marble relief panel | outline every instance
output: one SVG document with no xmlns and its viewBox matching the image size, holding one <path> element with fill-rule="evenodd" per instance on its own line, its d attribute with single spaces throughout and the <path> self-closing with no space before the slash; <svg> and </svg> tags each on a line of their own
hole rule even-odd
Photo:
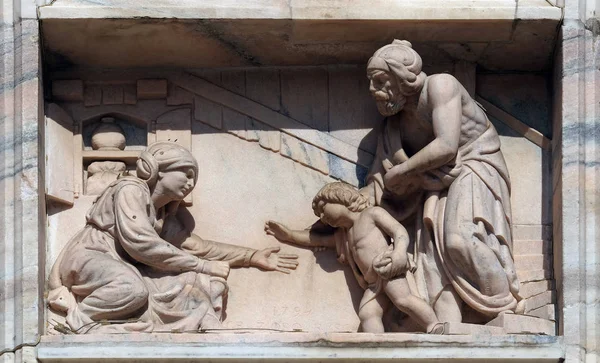
<svg viewBox="0 0 600 363">
<path fill-rule="evenodd" d="M 474 70 L 444 65 L 429 68 L 448 72 L 428 75 L 429 70 L 397 61 L 407 54 L 419 63 L 409 43 L 395 43 L 379 51 L 366 72 L 364 66 L 331 66 L 288 68 L 188 70 L 153 78 L 53 80 L 53 103 L 68 115 L 72 124 L 73 160 L 73 207 L 54 202 L 49 206 L 48 274 L 53 278 L 48 333 L 56 333 L 52 321 L 58 321 L 63 332 L 85 327 L 90 332 L 184 330 L 224 328 L 354 332 L 406 331 L 445 334 L 554 334 L 554 285 L 552 277 L 551 220 L 548 216 L 545 190 L 550 174 L 547 151 L 502 122 L 515 110 L 501 103 L 501 111 L 486 114 L 473 99 L 473 95 L 489 97 L 486 79 L 475 88 Z M 84 267 L 61 263 L 60 249 L 75 251 L 76 241 L 100 241 L 83 236 L 90 223 L 99 227 L 103 208 L 112 212 L 120 184 L 128 179 L 134 188 L 142 179 L 142 196 L 149 206 L 165 200 L 153 187 L 170 188 L 160 175 L 186 168 L 186 191 L 146 216 L 156 232 L 146 231 L 180 248 L 168 260 L 177 259 L 181 265 L 170 265 L 158 256 L 132 264 L 141 272 L 129 280 L 121 273 L 104 277 L 101 286 L 109 286 L 112 281 L 149 287 L 134 296 L 118 297 L 100 294 L 92 304 L 84 304 L 91 295 L 71 295 L 73 283 L 65 290 L 61 280 Z M 428 143 L 428 131 L 404 129 L 393 123 L 397 114 L 402 116 L 398 89 L 410 99 L 426 85 L 442 96 L 450 85 L 471 109 L 461 111 L 483 127 L 478 137 L 463 133 L 457 120 L 460 162 L 442 165 L 426 178 L 408 168 L 423 171 L 423 157 L 440 158 L 433 150 L 419 154 Z M 487 257 L 499 265 L 496 272 L 467 263 L 470 250 L 440 251 L 465 230 L 462 207 L 469 204 L 478 208 L 472 232 L 490 252 L 469 257 L 483 267 Z M 98 311 L 108 302 L 101 299 L 132 301 L 129 310 Z M 435 116 L 437 106 L 420 104 L 415 100 L 426 120 Z M 431 263 L 450 280 L 429 282 Z M 355 234 L 379 234 L 380 238 L 361 240 Z M 199 257 L 216 263 L 192 267 Z M 370 229 L 353 224 L 360 220 L 376 225 Z M 499 95 L 511 94 L 507 86 L 497 86 Z M 103 319 L 116 321 L 107 327 L 94 323 Z M 506 283 L 484 284 L 502 275 Z M 137 255 L 124 243 L 127 259 Z M 159 270 L 160 274 L 138 267 L 139 263 Z M 175 275 L 173 268 L 196 273 Z M 397 81 L 409 77 L 412 88 Z M 166 308 L 176 306 L 177 318 Z M 539 124 L 523 125 L 535 131 Z M 473 170 L 467 177 L 461 168 Z M 144 309 L 146 299 L 155 302 Z M 409 138 L 395 139 L 404 132 Z M 327 205 L 342 208 L 333 212 Z"/>
</svg>

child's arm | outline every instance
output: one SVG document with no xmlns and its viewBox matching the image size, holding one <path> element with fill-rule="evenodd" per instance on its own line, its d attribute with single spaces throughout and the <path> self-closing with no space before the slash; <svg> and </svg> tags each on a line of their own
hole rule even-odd
<svg viewBox="0 0 600 363">
<path fill-rule="evenodd" d="M 265 232 L 269 235 L 273 236 L 280 241 L 302 246 L 311 247 L 324 247 L 335 248 L 335 242 L 334 235 L 330 234 L 324 234 L 318 233 L 310 229 L 304 230 L 292 230 L 280 223 L 271 220 L 265 223 Z"/>
<path fill-rule="evenodd" d="M 400 223 L 385 210 L 379 207 L 373 207 L 373 213 L 374 221 L 377 227 L 386 233 L 390 237 L 394 240 L 394 251 L 405 254 L 408 248 L 409 240 L 408 233 L 404 226 Z"/>
<path fill-rule="evenodd" d="M 376 226 L 393 239 L 394 246 L 393 250 L 389 250 L 376 257 L 372 264 L 377 273 L 387 279 L 393 278 L 406 271 L 408 267 L 408 260 L 407 251 L 409 243 L 408 233 L 402 224 L 400 223 L 387 212 L 383 209 L 375 206 L 372 211 L 372 215 Z"/>
</svg>

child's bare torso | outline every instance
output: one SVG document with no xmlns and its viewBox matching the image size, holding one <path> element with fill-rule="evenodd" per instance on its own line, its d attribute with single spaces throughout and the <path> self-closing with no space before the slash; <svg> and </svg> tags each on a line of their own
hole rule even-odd
<svg viewBox="0 0 600 363">
<path fill-rule="evenodd" d="M 357 266 L 363 275 L 367 283 L 372 284 L 376 282 L 379 277 L 373 267 L 373 259 L 388 249 L 391 239 L 377 226 L 372 214 L 373 210 L 379 207 L 371 207 L 362 211 L 358 219 L 348 231 L 348 241 L 350 249 Z"/>
</svg>

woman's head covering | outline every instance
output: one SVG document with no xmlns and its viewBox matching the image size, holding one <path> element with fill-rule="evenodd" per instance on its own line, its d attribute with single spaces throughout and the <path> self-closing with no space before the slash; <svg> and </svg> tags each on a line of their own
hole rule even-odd
<svg viewBox="0 0 600 363">
<path fill-rule="evenodd" d="M 158 172 L 167 172 L 175 170 L 179 170 L 189 168 L 193 168 L 195 172 L 194 186 L 196 184 L 198 175 L 198 163 L 189 150 L 176 143 L 168 141 L 159 141 L 149 146 L 140 156 L 136 163 L 136 170 L 138 178 L 146 181 L 151 187 L 155 184 L 158 177 Z"/>
<path fill-rule="evenodd" d="M 377 70 L 384 71 L 394 76 L 397 81 L 401 91 L 406 97 L 415 94 L 422 88 L 425 77 L 420 76 L 422 68 L 422 60 L 418 53 L 413 50 L 410 42 L 403 40 L 395 40 L 390 44 L 386 45 L 376 51 L 367 64 L 367 72 Z"/>
</svg>

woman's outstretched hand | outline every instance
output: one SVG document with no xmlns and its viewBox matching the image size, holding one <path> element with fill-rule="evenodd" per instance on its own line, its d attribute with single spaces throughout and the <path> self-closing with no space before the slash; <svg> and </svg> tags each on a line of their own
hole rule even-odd
<svg viewBox="0 0 600 363">
<path fill-rule="evenodd" d="M 277 253 L 280 251 L 280 247 L 271 247 L 273 248 L 268 248 L 255 252 L 250 261 L 250 265 L 256 267 L 269 271 L 277 271 L 288 274 L 298 266 L 298 255 L 294 254 L 283 254 Z"/>
</svg>

